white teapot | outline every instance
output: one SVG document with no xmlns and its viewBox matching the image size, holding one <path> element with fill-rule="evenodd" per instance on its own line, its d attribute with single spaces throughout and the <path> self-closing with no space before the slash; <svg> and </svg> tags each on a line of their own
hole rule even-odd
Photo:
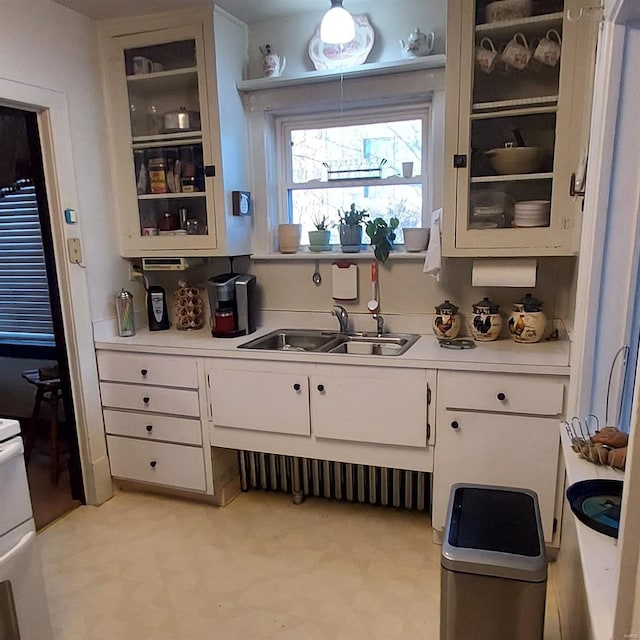
<svg viewBox="0 0 640 640">
<path fill-rule="evenodd" d="M 409 35 L 406 45 L 403 40 L 399 40 L 402 50 L 402 55 L 406 58 L 410 58 L 429 55 L 433 51 L 435 38 L 434 32 L 429 32 L 428 34 L 422 33 L 418 27 Z"/>
</svg>

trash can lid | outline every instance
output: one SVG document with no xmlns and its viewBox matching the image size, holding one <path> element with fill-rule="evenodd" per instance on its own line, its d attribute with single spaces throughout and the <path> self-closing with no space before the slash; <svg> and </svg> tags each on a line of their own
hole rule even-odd
<svg viewBox="0 0 640 640">
<path fill-rule="evenodd" d="M 547 563 L 536 492 L 524 489 L 460 483 L 452 486 L 442 549 L 441 563 L 444 568 L 454 571 L 515 579 L 530 582 L 541 582 L 547 579 Z"/>
</svg>

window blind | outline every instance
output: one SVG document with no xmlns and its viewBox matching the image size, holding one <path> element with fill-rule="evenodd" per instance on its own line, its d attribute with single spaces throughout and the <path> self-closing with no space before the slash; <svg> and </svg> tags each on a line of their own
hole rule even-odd
<svg viewBox="0 0 640 640">
<path fill-rule="evenodd" d="M 0 342 L 16 344 L 33 344 L 54 345 L 53 327 L 43 246 L 34 185 L 25 185 L 14 192 L 4 193 L 0 200 Z"/>
</svg>

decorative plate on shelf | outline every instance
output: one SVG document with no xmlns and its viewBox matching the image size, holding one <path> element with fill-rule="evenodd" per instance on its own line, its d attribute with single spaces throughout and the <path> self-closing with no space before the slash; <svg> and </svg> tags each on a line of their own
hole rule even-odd
<svg viewBox="0 0 640 640">
<path fill-rule="evenodd" d="M 316 70 L 333 70 L 354 67 L 364 63 L 374 44 L 374 32 L 365 13 L 353 15 L 356 33 L 355 39 L 343 45 L 325 43 L 320 38 L 320 24 L 316 29 L 314 34 L 309 43 L 309 55 L 314 65 Z"/>
</svg>

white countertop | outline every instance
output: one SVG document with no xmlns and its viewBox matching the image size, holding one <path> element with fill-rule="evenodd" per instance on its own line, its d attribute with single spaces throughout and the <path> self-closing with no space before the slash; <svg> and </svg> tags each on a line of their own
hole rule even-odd
<svg viewBox="0 0 640 640">
<path fill-rule="evenodd" d="M 135 336 L 124 338 L 116 336 L 96 341 L 95 348 L 154 353 L 201 356 L 209 356 L 265 360 L 343 364 L 374 364 L 380 366 L 497 371 L 569 375 L 570 344 L 568 340 L 545 341 L 537 344 L 519 344 L 507 338 L 487 343 L 477 343 L 476 349 L 454 350 L 441 348 L 434 335 L 424 335 L 405 353 L 399 356 L 388 356 L 294 352 L 238 349 L 239 345 L 281 327 L 263 327 L 248 336 L 227 339 L 212 337 L 207 329 L 195 331 L 179 331 L 173 328 L 165 331 L 150 332 L 146 329 L 139 330 Z"/>
<path fill-rule="evenodd" d="M 589 614 L 593 637 L 598 640 L 611 638 L 617 599 L 620 562 L 617 540 L 591 529 L 576 518 L 576 526 Z M 580 457 L 572 451 L 570 441 L 564 426 L 561 426 L 562 449 L 566 467 L 567 485 L 584 480 L 595 479 L 624 479 L 624 472 L 594 464 Z M 570 509 L 569 505 L 565 501 L 565 508 Z"/>
</svg>

